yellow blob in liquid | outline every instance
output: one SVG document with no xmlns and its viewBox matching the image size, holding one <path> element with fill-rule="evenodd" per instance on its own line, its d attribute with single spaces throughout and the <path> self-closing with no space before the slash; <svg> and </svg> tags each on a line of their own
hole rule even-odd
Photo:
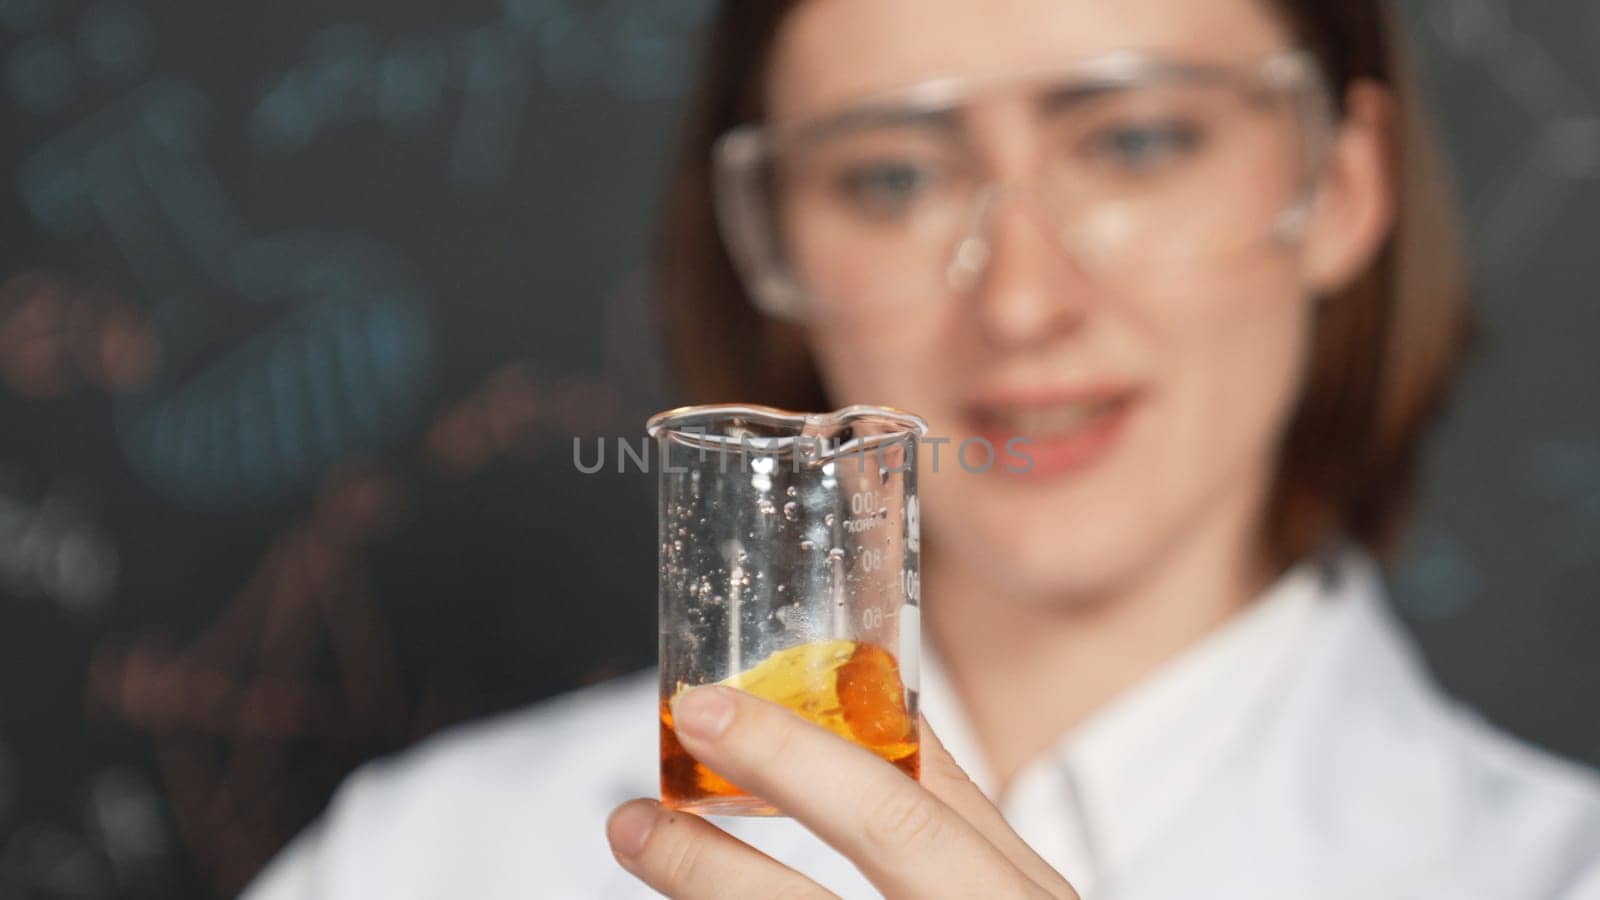
<svg viewBox="0 0 1600 900">
<path fill-rule="evenodd" d="M 758 665 L 719 682 L 788 707 L 805 718 L 881 756 L 915 779 L 919 773 L 918 732 L 906 705 L 906 693 L 896 660 L 889 652 L 874 645 L 845 640 L 808 643 L 777 652 Z M 668 698 L 661 703 L 661 786 L 663 803 L 669 807 L 713 814 L 776 815 L 777 811 L 694 760 L 680 745 L 673 730 Z"/>
</svg>

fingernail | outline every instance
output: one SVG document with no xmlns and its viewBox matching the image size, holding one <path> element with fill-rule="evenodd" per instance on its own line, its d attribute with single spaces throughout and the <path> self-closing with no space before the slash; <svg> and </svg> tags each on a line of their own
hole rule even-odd
<svg viewBox="0 0 1600 900">
<path fill-rule="evenodd" d="M 711 685 L 694 688 L 678 697 L 673 706 L 675 730 L 690 737 L 708 740 L 718 737 L 727 730 L 734 716 L 735 704 L 726 687 Z"/>
<path fill-rule="evenodd" d="M 656 822 L 657 812 L 656 805 L 650 801 L 640 800 L 623 805 L 613 812 L 607 825 L 607 830 L 613 850 L 622 856 L 635 857 L 642 851 Z"/>
</svg>

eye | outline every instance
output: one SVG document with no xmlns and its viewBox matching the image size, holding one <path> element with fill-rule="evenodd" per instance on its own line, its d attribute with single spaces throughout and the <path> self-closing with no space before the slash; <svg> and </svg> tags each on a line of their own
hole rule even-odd
<svg viewBox="0 0 1600 900">
<path fill-rule="evenodd" d="M 880 218 L 890 218 L 902 215 L 922 196 L 930 190 L 936 179 L 935 173 L 928 167 L 904 161 L 885 161 L 857 165 L 842 171 L 835 180 L 838 191 L 852 207 L 865 214 Z"/>
<path fill-rule="evenodd" d="M 1205 142 L 1200 129 L 1190 123 L 1167 122 L 1121 125 L 1103 130 L 1091 139 L 1089 149 L 1094 157 L 1113 166 L 1135 172 L 1147 172 L 1179 161 L 1195 152 Z"/>
</svg>

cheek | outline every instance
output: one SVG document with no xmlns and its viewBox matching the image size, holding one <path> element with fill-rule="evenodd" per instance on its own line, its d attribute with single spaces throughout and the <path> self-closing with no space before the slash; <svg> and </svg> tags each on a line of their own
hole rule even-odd
<svg viewBox="0 0 1600 900">
<path fill-rule="evenodd" d="M 778 242 L 779 254 L 808 293 L 843 310 L 872 306 L 880 309 L 871 315 L 883 315 L 882 309 L 926 298 L 930 290 L 937 290 L 917 253 L 906 255 L 900 239 L 841 214 L 834 203 L 825 202 L 820 187 L 803 191 L 786 209 Z"/>
<path fill-rule="evenodd" d="M 955 454 L 961 438 L 954 398 L 961 396 L 962 380 L 985 359 L 964 322 L 925 309 L 902 318 L 816 322 L 809 338 L 835 405 L 870 403 L 900 406 L 928 418 L 933 434 L 954 439 L 941 450 L 940 472 L 929 471 L 926 452 L 920 475 L 926 536 L 977 568 L 1000 589 L 1024 594 L 1096 589 L 1140 570 L 1234 497 L 1259 488 L 1270 478 L 1278 438 L 1294 406 L 1308 344 L 1310 315 L 1290 265 L 1232 268 L 1165 286 L 1149 286 L 1137 296 L 1105 298 L 1079 349 L 1067 342 L 1055 351 L 1068 356 L 1096 351 L 1095 358 L 1121 361 L 1118 371 L 1136 371 L 1148 385 L 1148 405 L 1111 459 L 1079 476 L 1032 485 L 999 473 L 971 474 L 959 467 Z"/>
<path fill-rule="evenodd" d="M 1309 303 L 1300 299 L 1292 271 L 1233 272 L 1195 279 L 1176 288 L 1106 303 L 1107 327 L 1146 380 L 1146 405 L 1129 425 L 1112 457 L 1078 475 L 1030 486 L 1007 478 L 948 471 L 923 481 L 926 531 L 947 550 L 959 553 L 997 585 L 1020 596 L 1095 593 L 1152 567 L 1161 556 L 1235 513 L 1248 514 L 1272 478 L 1278 440 L 1295 404 L 1308 342 Z"/>
<path fill-rule="evenodd" d="M 1191 452 L 1234 468 L 1270 456 L 1297 397 L 1309 345 L 1311 303 L 1302 297 L 1290 273 L 1271 270 L 1251 279 L 1200 286 L 1210 301 L 1187 316 L 1174 316 L 1164 329 L 1162 344 L 1170 349 L 1169 362 L 1163 366 L 1163 386 L 1172 396 L 1175 428 L 1180 429 Z"/>
<path fill-rule="evenodd" d="M 1139 450 L 1140 464 L 1149 474 L 1141 494 L 1157 532 L 1164 526 L 1176 531 L 1206 520 L 1209 511 L 1229 509 L 1242 514 L 1249 504 L 1264 503 L 1277 463 L 1277 448 L 1298 399 L 1310 341 L 1312 303 L 1302 296 L 1292 271 L 1277 266 L 1242 277 L 1197 281 L 1192 286 L 1192 303 L 1180 303 L 1155 323 L 1151 346 L 1164 349 L 1158 379 L 1159 399 Z"/>
</svg>

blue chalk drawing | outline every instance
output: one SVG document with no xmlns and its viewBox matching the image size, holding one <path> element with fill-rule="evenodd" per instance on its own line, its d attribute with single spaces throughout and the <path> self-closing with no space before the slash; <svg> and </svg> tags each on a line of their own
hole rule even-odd
<svg viewBox="0 0 1600 900">
<path fill-rule="evenodd" d="M 555 85 L 597 85 L 627 99 L 648 100 L 678 98 L 686 88 L 696 42 L 714 6 L 705 1 L 658 3 L 641 0 L 508 0 L 498 21 L 454 32 L 383 41 L 361 26 L 339 25 L 323 30 L 309 41 L 306 57 L 275 78 L 251 112 L 248 130 L 256 150 L 269 158 L 286 158 L 304 150 L 320 136 L 340 126 L 375 121 L 390 127 L 410 127 L 446 114 L 445 97 L 456 99 L 449 171 L 452 184 L 489 187 L 507 177 L 520 137 L 530 131 L 523 111 L 540 78 Z"/>
<path fill-rule="evenodd" d="M 48 7 L 47 0 L 0 0 L 0 26 L 16 31 L 27 31 L 37 28 L 44 20 Z"/>
<path fill-rule="evenodd" d="M 121 2 L 103 2 L 88 8 L 81 23 L 80 42 L 83 57 L 102 74 L 111 78 L 122 78 L 142 72 L 149 62 L 155 43 L 153 26 L 137 7 Z"/>
<path fill-rule="evenodd" d="M 33 114 L 42 115 L 58 112 L 76 98 L 79 88 L 78 75 L 70 48 L 64 43 L 50 36 L 41 36 L 28 39 L 12 49 L 6 67 L 9 89 L 20 104 Z"/>
<path fill-rule="evenodd" d="M 1408 534 L 1393 580 L 1393 595 L 1400 608 L 1416 618 L 1429 621 L 1439 621 L 1455 618 L 1480 601 L 1482 593 L 1482 578 L 1467 549 L 1454 535 L 1436 526 L 1421 526 Z"/>
<path fill-rule="evenodd" d="M 1532 524 L 1542 532 L 1540 543 L 1550 555 L 1551 564 L 1561 573 L 1600 565 L 1600 444 L 1571 440 L 1548 438 L 1532 443 L 1521 453 L 1518 463 L 1520 485 L 1536 504 L 1538 512 Z"/>
<path fill-rule="evenodd" d="M 22 167 L 21 193 L 36 219 L 62 240 L 103 232 L 121 249 L 149 306 L 164 348 L 164 374 L 154 385 L 119 402 L 116 421 L 130 465 L 158 489 L 196 508 L 226 507 L 270 501 L 305 488 L 331 464 L 353 453 L 376 451 L 406 433 L 421 405 L 431 366 L 432 331 L 422 290 L 401 260 L 385 247 L 357 235 L 314 232 L 256 238 L 239 218 L 200 150 L 209 118 L 207 102 L 190 84 L 158 80 L 35 151 Z M 217 347 L 214 336 L 237 304 L 278 312 L 271 326 L 235 347 Z"/>
<path fill-rule="evenodd" d="M 1548 48 L 1515 25 L 1509 0 L 1438 0 L 1427 12 L 1433 31 L 1448 51 L 1480 68 L 1497 90 L 1527 112 L 1530 126 L 1517 134 L 1514 160 L 1501 169 L 1494 181 L 1471 198 L 1469 219 L 1475 226 L 1474 243 L 1486 271 L 1502 283 L 1516 274 L 1560 210 L 1570 202 L 1575 182 L 1600 178 L 1600 98 L 1584 90 L 1574 72 L 1563 65 Z"/>
</svg>

